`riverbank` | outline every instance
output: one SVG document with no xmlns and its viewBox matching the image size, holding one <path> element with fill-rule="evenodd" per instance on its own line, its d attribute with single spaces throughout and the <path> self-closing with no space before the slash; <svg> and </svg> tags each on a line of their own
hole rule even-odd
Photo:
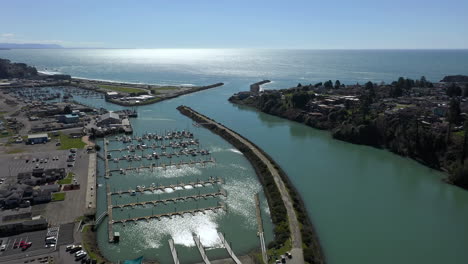
<svg viewBox="0 0 468 264">
<path fill-rule="evenodd" d="M 324 256 L 316 233 L 308 216 L 303 202 L 298 193 L 293 186 L 285 173 L 274 160 L 257 146 L 245 138 L 235 132 L 211 119 L 185 106 L 179 106 L 177 109 L 182 113 L 218 135 L 239 149 L 251 163 L 255 170 L 262 184 L 269 204 L 272 220 L 275 226 L 274 231 L 275 235 L 275 239 L 269 246 L 269 248 L 281 248 L 290 237 L 292 243 L 291 253 L 297 263 L 325 263 Z"/>
<path fill-rule="evenodd" d="M 468 138 L 467 126 L 463 126 L 466 118 L 463 114 L 468 108 L 468 104 L 463 97 L 450 90 L 460 90 L 455 84 L 431 83 L 422 78 L 417 81 L 419 86 L 415 86 L 415 81 L 401 78 L 390 85 L 368 83 L 364 86 L 356 85 L 333 87 L 329 81 L 328 88 L 321 84 L 302 86 L 278 90 L 268 90 L 261 93 L 241 92 L 230 97 L 229 101 L 236 104 L 253 107 L 265 113 L 301 123 L 317 129 L 327 130 L 332 133 L 333 138 L 355 144 L 365 145 L 386 149 L 396 154 L 413 159 L 431 168 L 447 171 L 449 175 L 444 181 L 468 189 L 468 171 L 466 149 Z"/>
</svg>

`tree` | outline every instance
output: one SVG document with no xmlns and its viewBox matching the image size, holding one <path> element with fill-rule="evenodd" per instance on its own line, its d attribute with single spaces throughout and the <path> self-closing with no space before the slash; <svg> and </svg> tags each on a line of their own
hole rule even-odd
<svg viewBox="0 0 468 264">
<path fill-rule="evenodd" d="M 462 94 L 462 89 L 458 86 L 454 84 L 456 83 L 453 83 L 447 88 L 446 93 L 447 95 L 451 97 L 457 96 L 461 96 Z"/>
<path fill-rule="evenodd" d="M 316 88 L 321 86 L 324 84 L 321 82 L 317 83 L 313 86 Z"/>
<path fill-rule="evenodd" d="M 454 98 L 451 99 L 449 107 L 447 114 L 447 118 L 449 123 L 452 124 L 457 124 L 460 120 L 461 116 L 460 115 L 461 111 L 460 109 L 460 105 L 459 101 Z"/>
<path fill-rule="evenodd" d="M 374 84 L 370 81 L 365 84 L 365 88 L 368 92 L 369 95 L 372 100 L 373 98 L 374 100 L 375 96 Z"/>
<path fill-rule="evenodd" d="M 368 95 L 362 95 L 360 99 L 361 102 L 360 107 L 360 111 L 362 115 L 363 120 L 365 120 L 367 116 L 370 111 L 370 106 L 372 103 L 372 98 Z"/>
<path fill-rule="evenodd" d="M 333 84 L 331 80 L 327 81 L 324 83 L 324 85 L 325 87 L 329 89 L 332 88 L 333 88 Z"/>
<path fill-rule="evenodd" d="M 302 84 L 300 83 L 298 83 L 297 87 L 302 87 Z"/>
<path fill-rule="evenodd" d="M 339 89 L 341 85 L 340 81 L 338 80 L 336 80 L 335 83 L 334 87 L 335 89 Z"/>
<path fill-rule="evenodd" d="M 462 94 L 463 97 L 468 97 L 468 85 L 467 83 L 463 89 Z"/>
<path fill-rule="evenodd" d="M 422 87 L 426 87 L 427 85 L 427 81 L 425 76 L 421 76 L 420 80 L 419 81 L 420 86 Z"/>
<path fill-rule="evenodd" d="M 70 105 L 66 105 L 68 106 L 65 106 L 63 111 L 65 115 L 66 114 L 71 114 L 72 113 L 72 109 L 71 109 Z"/>
<path fill-rule="evenodd" d="M 306 105 L 308 102 L 310 98 L 308 93 L 306 92 L 297 92 L 292 95 L 291 100 L 292 106 L 295 108 L 303 109 Z"/>
<path fill-rule="evenodd" d="M 395 98 L 398 97 L 402 96 L 403 94 L 403 89 L 400 87 L 396 86 L 391 89 L 390 96 Z"/>
</svg>

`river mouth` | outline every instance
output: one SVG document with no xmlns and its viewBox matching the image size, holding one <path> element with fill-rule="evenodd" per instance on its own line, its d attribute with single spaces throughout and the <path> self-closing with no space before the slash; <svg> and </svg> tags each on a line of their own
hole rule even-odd
<svg viewBox="0 0 468 264">
<path fill-rule="evenodd" d="M 234 57 L 228 52 L 212 51 L 214 58 L 186 57 L 173 60 L 170 56 L 156 60 L 153 55 L 146 56 L 143 64 L 125 50 L 12 50 L 2 53 L 2 57 L 15 61 L 52 69 L 75 76 L 121 81 L 169 84 L 189 83 L 199 85 L 221 81 L 227 84 L 222 87 L 197 93 L 137 109 L 143 119 L 172 119 L 182 122 L 181 128 L 167 123 L 155 128 L 149 120 L 132 120 L 133 124 L 144 131 L 157 130 L 163 127 L 184 129 L 191 126 L 191 122 L 174 113 L 177 106 L 187 105 L 235 130 L 259 146 L 275 160 L 287 173 L 306 204 L 310 216 L 319 235 L 328 263 L 393 263 L 395 259 L 405 263 L 468 263 L 468 227 L 466 223 L 468 216 L 468 193 L 464 190 L 440 182 L 444 175 L 405 158 L 399 157 L 385 151 L 333 140 L 329 133 L 254 111 L 234 107 L 226 100 L 234 93 L 247 90 L 250 84 L 263 79 L 273 80 L 265 89 L 296 86 L 298 82 L 306 84 L 338 79 L 347 84 L 396 80 L 401 76 L 418 79 L 423 75 L 435 83 L 448 74 L 465 72 L 468 67 L 468 51 L 411 50 L 401 51 L 384 50 L 380 51 L 309 51 L 305 50 L 267 51 L 233 51 Z M 118 106 L 105 104 L 92 98 L 88 98 L 81 101 L 114 110 L 122 109 Z M 136 254 L 146 252 L 152 258 L 159 258 L 158 253 L 147 249 L 135 248 Z M 198 251 L 187 248 L 184 254 L 199 255 Z M 103 233 L 103 243 L 107 243 L 107 234 Z M 183 263 L 200 262 L 187 259 Z"/>
</svg>

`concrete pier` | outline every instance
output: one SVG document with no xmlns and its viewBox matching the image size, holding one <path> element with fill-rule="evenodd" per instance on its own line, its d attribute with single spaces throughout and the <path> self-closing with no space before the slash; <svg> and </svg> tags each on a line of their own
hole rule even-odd
<svg viewBox="0 0 468 264">
<path fill-rule="evenodd" d="M 234 253 L 226 239 L 225 239 L 223 234 L 220 232 L 218 232 L 218 236 L 219 236 L 224 246 L 231 257 L 236 264 L 242 264 L 235 254 Z"/>
<path fill-rule="evenodd" d="M 164 186 L 164 185 L 153 186 L 136 188 L 135 190 L 130 189 L 128 190 L 124 190 L 111 192 L 111 195 L 115 195 L 130 194 L 139 192 L 142 193 L 146 191 L 153 192 L 158 190 L 163 191 L 168 188 L 174 190 L 178 188 L 186 189 L 186 186 L 190 186 L 194 188 L 198 185 L 205 186 L 207 185 L 222 184 L 223 182 L 222 178 L 216 177 L 217 178 L 211 177 L 207 180 L 201 181 L 202 180 L 195 181 L 197 182 L 181 183 L 173 184 Z"/>
<path fill-rule="evenodd" d="M 172 218 L 174 216 L 179 216 L 184 217 L 185 214 L 194 215 L 195 217 L 196 213 L 201 213 L 205 214 L 206 211 L 210 211 L 217 212 L 220 210 L 225 210 L 225 205 L 221 202 L 220 205 L 212 207 L 203 208 L 188 210 L 172 212 L 150 215 L 151 216 L 137 217 L 132 218 L 117 220 L 112 220 L 112 224 L 122 223 L 124 224 L 127 222 L 136 222 L 142 220 L 150 221 L 151 219 L 155 219 L 159 220 L 164 217 Z"/>
<path fill-rule="evenodd" d="M 177 252 L 175 248 L 174 242 L 172 238 L 168 240 L 171 252 L 174 262 L 174 264 L 180 264 L 178 257 Z"/>
<path fill-rule="evenodd" d="M 202 245 L 198 236 L 194 234 L 193 233 L 193 238 L 198 249 L 205 264 L 210 264 L 210 262 Z"/>
<path fill-rule="evenodd" d="M 225 190 L 219 190 L 218 192 L 202 194 L 191 195 L 189 196 L 177 197 L 159 200 L 147 201 L 131 203 L 124 204 L 118 205 L 114 205 L 111 207 L 116 208 L 121 208 L 130 207 L 135 208 L 133 207 L 140 206 L 151 205 L 155 206 L 159 203 L 165 204 L 169 202 L 186 201 L 190 199 L 197 200 L 201 198 L 205 199 L 210 198 L 214 198 L 218 196 L 224 196 L 226 197 L 227 195 Z"/>
</svg>

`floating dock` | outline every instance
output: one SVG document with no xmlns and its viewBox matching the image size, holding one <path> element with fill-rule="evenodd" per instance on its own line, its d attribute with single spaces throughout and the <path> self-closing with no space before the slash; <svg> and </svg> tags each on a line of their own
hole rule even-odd
<svg viewBox="0 0 468 264">
<path fill-rule="evenodd" d="M 112 208 L 112 199 L 110 193 L 110 185 L 108 184 L 106 184 L 107 198 L 107 206 L 108 224 L 108 235 L 109 241 L 110 243 L 114 242 L 113 225 L 112 226 L 113 221 Z"/>
<path fill-rule="evenodd" d="M 109 178 L 110 173 L 109 168 L 109 162 L 107 157 L 108 153 L 107 148 L 107 142 L 105 137 L 104 140 L 104 153 L 105 169 L 105 178 Z"/>
<path fill-rule="evenodd" d="M 197 235 L 193 234 L 193 238 L 198 249 L 205 264 L 210 264 L 210 262 L 202 245 L 200 241 L 200 239 Z"/>
<path fill-rule="evenodd" d="M 211 177 L 207 180 L 202 181 L 200 180 L 195 181 L 197 182 L 181 183 L 173 184 L 164 186 L 162 185 L 146 187 L 142 187 L 138 188 L 138 186 L 135 190 L 129 189 L 130 190 L 125 190 L 110 192 L 109 191 L 110 195 L 115 195 L 130 194 L 139 192 L 142 193 L 147 191 L 152 192 L 159 190 L 161 191 L 165 191 L 165 189 L 170 189 L 175 190 L 178 188 L 186 189 L 186 186 L 190 186 L 193 188 L 197 187 L 197 185 L 205 186 L 209 184 L 211 185 L 218 184 L 222 184 L 223 182 L 222 178 L 216 177 L 217 178 Z"/>
<path fill-rule="evenodd" d="M 150 221 L 151 219 L 155 219 L 160 220 L 164 217 L 172 218 L 174 216 L 179 216 L 184 217 L 185 214 L 188 214 L 194 216 L 197 214 L 195 213 L 201 213 L 205 214 L 206 211 L 210 211 L 217 212 L 221 210 L 225 210 L 225 206 L 224 203 L 220 203 L 218 206 L 210 207 L 195 209 L 180 211 L 171 212 L 159 214 L 149 215 L 151 216 L 137 217 L 132 218 L 117 220 L 109 220 L 114 224 L 120 223 L 124 224 L 127 222 L 135 222 L 142 220 Z"/>
<path fill-rule="evenodd" d="M 112 169 L 113 170 L 108 169 L 108 161 L 106 158 L 106 176 L 104 177 L 108 178 L 113 175 L 111 174 L 114 172 L 119 172 L 122 174 L 126 174 L 128 170 L 129 171 L 134 171 L 138 172 L 143 169 L 149 169 L 153 171 L 156 168 L 160 168 L 167 169 L 167 167 L 171 167 L 175 166 L 175 167 L 179 168 L 184 165 L 188 165 L 190 166 L 200 164 L 204 166 L 208 163 L 215 163 L 215 162 L 214 158 L 213 158 L 209 160 L 205 160 L 193 161 L 191 160 L 188 162 L 181 161 L 177 163 L 173 163 L 171 162 L 168 164 L 163 163 L 159 164 L 154 163 L 149 166 L 130 167 L 126 168 Z"/>
<path fill-rule="evenodd" d="M 233 260 L 236 264 L 242 264 L 235 254 L 234 253 L 226 239 L 225 239 L 223 234 L 220 232 L 218 232 L 218 235 L 221 240 L 221 241 L 229 254 Z"/>
<path fill-rule="evenodd" d="M 116 208 L 120 208 L 122 209 L 126 207 L 130 207 L 135 208 L 133 207 L 140 206 L 151 205 L 155 206 L 160 203 L 165 204 L 168 202 L 186 201 L 190 199 L 197 200 L 201 198 L 205 199 L 210 198 L 214 198 L 218 196 L 227 196 L 226 191 L 221 189 L 218 192 L 202 194 L 191 195 L 189 196 L 177 197 L 159 200 L 147 201 L 131 203 L 124 204 L 118 205 L 114 205 L 111 207 Z"/>
</svg>

